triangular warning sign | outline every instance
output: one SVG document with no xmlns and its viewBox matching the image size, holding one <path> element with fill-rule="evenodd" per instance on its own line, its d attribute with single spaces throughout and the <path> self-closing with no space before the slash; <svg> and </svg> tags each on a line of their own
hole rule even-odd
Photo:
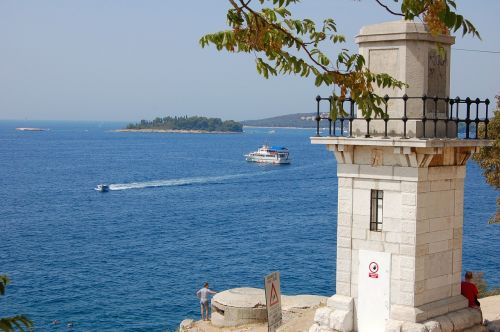
<svg viewBox="0 0 500 332">
<path fill-rule="evenodd" d="M 272 285 L 270 295 L 270 306 L 272 306 L 278 303 L 279 303 L 279 299 L 273 282 Z"/>
</svg>

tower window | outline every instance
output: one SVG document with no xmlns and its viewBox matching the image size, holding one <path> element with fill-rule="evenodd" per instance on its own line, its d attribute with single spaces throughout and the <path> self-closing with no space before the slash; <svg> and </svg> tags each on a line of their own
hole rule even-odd
<svg viewBox="0 0 500 332">
<path fill-rule="evenodd" d="M 373 231 L 378 231 L 378 232 L 382 231 L 383 213 L 383 190 L 371 190 L 371 194 L 370 215 L 370 230 Z"/>
</svg>

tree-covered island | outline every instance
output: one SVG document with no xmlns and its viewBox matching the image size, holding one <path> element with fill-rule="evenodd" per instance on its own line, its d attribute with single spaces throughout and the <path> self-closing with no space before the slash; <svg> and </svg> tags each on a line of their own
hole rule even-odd
<svg viewBox="0 0 500 332">
<path fill-rule="evenodd" d="M 177 131 L 181 132 L 185 131 L 194 132 L 243 132 L 243 126 L 241 123 L 231 120 L 222 121 L 220 118 L 211 118 L 196 116 L 189 117 L 187 116 L 175 117 L 168 116 L 161 118 L 158 117 L 151 121 L 146 120 L 142 120 L 138 123 L 133 124 L 133 123 L 128 124 L 125 130 L 128 131 Z"/>
</svg>

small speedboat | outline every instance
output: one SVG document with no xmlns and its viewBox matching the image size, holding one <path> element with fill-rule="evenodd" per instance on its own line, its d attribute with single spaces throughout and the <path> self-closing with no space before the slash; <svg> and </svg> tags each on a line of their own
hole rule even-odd
<svg viewBox="0 0 500 332">
<path fill-rule="evenodd" d="M 103 184 L 98 184 L 96 188 L 95 189 L 96 191 L 103 192 L 108 192 L 110 189 L 109 185 Z"/>
</svg>

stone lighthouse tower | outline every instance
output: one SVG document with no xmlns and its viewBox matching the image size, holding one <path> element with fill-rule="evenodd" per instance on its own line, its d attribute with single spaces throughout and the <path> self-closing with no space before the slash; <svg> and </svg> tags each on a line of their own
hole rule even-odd
<svg viewBox="0 0 500 332">
<path fill-rule="evenodd" d="M 336 294 L 329 299 L 327 307 L 318 309 L 311 332 L 344 331 L 375 332 L 379 331 L 420 332 L 482 331 L 480 312 L 475 309 L 469 309 L 467 300 L 459 294 L 462 269 L 462 245 L 464 182 L 467 160 L 479 147 L 489 144 L 487 137 L 479 137 L 477 127 L 488 124 L 488 100 L 449 98 L 450 76 L 450 49 L 455 37 L 430 35 L 423 24 L 406 21 L 398 21 L 363 27 L 356 39 L 360 53 L 364 56 L 371 71 L 388 73 L 410 86 L 403 90 L 377 90 L 378 95 L 387 95 L 386 117 L 365 120 L 357 111 L 354 102 L 345 100 L 345 109 L 350 111 L 349 116 L 333 121 L 319 112 L 323 104 L 328 104 L 329 99 L 318 97 L 318 135 L 311 138 L 312 144 L 324 144 L 337 160 L 338 193 Z M 330 126 L 328 136 L 320 136 L 320 122 Z"/>
</svg>

